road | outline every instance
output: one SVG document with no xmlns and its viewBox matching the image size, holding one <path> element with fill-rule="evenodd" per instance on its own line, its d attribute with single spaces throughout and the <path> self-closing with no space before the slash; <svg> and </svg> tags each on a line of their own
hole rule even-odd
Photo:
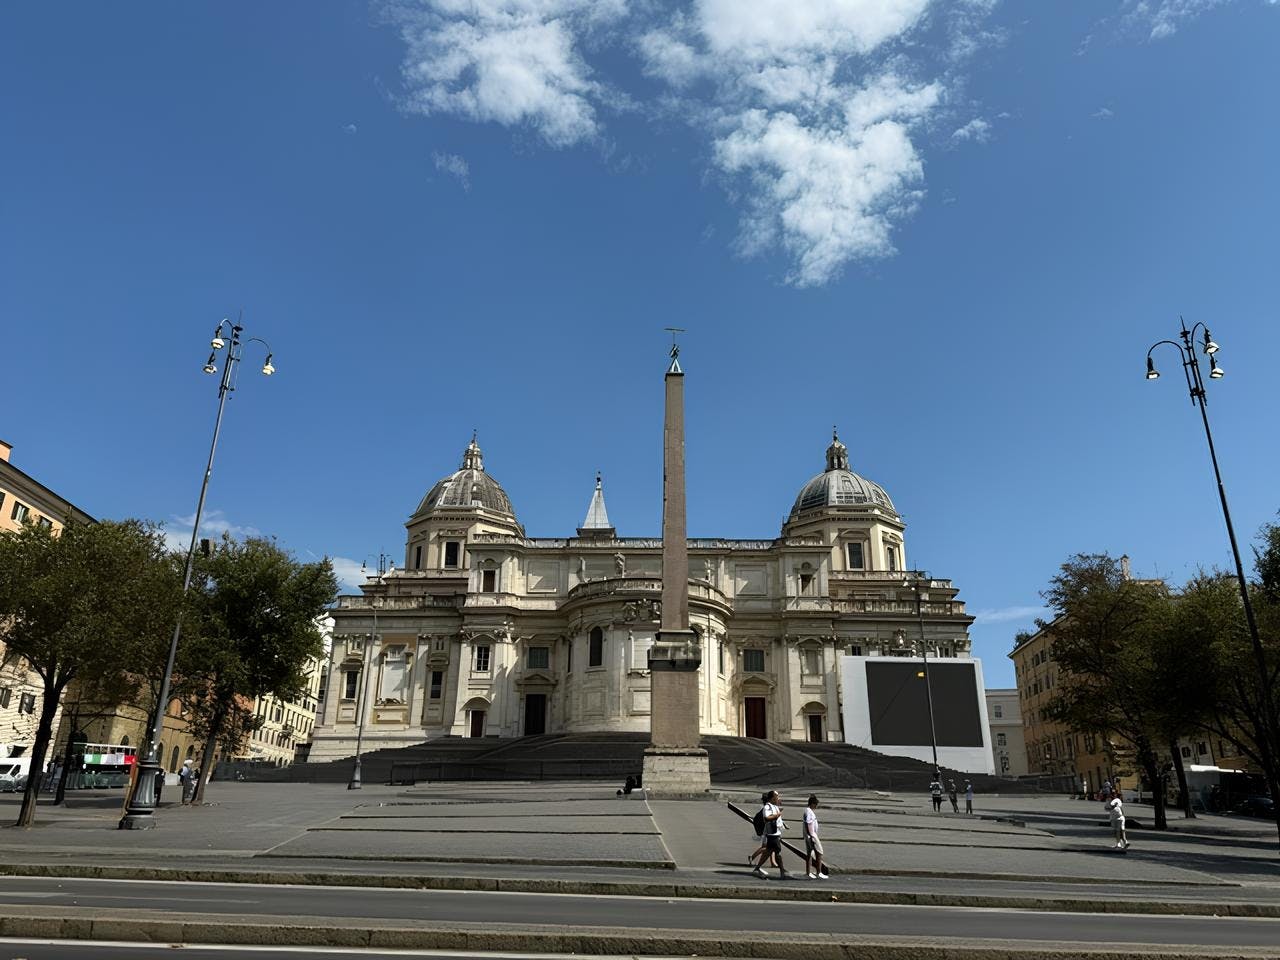
<svg viewBox="0 0 1280 960">
<path fill-rule="evenodd" d="M 473 924 L 480 928 L 509 924 L 544 928 L 553 933 L 572 927 L 627 928 L 641 931 L 678 929 L 747 934 L 838 934 L 1077 942 L 1104 945 L 1121 943 L 1280 948 L 1280 920 L 1264 919 L 1064 913 L 921 906 L 894 906 L 816 902 L 709 900 L 509 893 L 481 891 L 437 891 L 232 884 L 0 877 L 0 915 L 20 906 L 64 907 L 66 917 L 76 917 L 77 910 L 112 911 L 124 917 L 136 909 L 180 919 L 192 915 L 280 919 L 284 922 L 318 918 L 377 922 L 378 927 L 435 920 L 450 924 Z"/>
<path fill-rule="evenodd" d="M 355 960 L 404 960 L 408 956 L 429 957 L 433 960 L 564 960 L 563 956 L 532 953 L 485 953 L 354 950 L 301 947 L 251 948 L 232 945 L 185 947 L 176 955 L 183 960 L 338 960 L 345 957 Z M 175 960 L 175 948 L 169 944 L 147 944 L 0 939 L 0 960 Z M 645 960 L 664 960 L 659 957 L 646 957 Z"/>
</svg>

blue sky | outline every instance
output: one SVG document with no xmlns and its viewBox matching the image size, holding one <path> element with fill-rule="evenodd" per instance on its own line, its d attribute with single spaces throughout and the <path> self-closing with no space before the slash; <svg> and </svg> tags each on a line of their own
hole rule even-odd
<svg viewBox="0 0 1280 960">
<path fill-rule="evenodd" d="M 436 0 L 420 3 L 6 4 L 0 12 L 0 312 L 3 318 L 0 437 L 14 444 L 13 462 L 99 517 L 152 517 L 179 534 L 192 516 L 215 406 L 216 382 L 200 373 L 213 324 L 243 308 L 247 333 L 271 341 L 279 373 L 266 381 L 247 363 L 228 412 L 208 503 L 213 526 L 273 534 L 301 556 L 334 555 L 346 571 L 381 549 L 400 555 L 404 521 L 432 482 L 454 469 L 472 428 L 531 536 L 564 535 L 583 519 L 597 468 L 604 471 L 609 514 L 624 536 L 660 530 L 661 393 L 668 325 L 686 327 L 691 536 L 772 537 L 838 424 L 855 470 L 884 485 L 907 520 L 909 560 L 960 586 L 990 685 L 1010 684 L 1009 639 L 1035 616 L 1046 581 L 1073 551 L 1129 552 L 1138 573 L 1178 578 L 1230 560 L 1203 437 L 1170 352 L 1157 354 L 1165 379 L 1142 379 L 1146 347 L 1176 332 L 1178 314 L 1210 324 L 1227 377 L 1210 385 L 1210 410 L 1238 532 L 1246 540 L 1280 508 L 1273 366 L 1280 351 L 1276 257 L 1280 5 L 1262 0 L 1165 0 L 1022 4 L 986 0 L 702 0 Z"/>
</svg>

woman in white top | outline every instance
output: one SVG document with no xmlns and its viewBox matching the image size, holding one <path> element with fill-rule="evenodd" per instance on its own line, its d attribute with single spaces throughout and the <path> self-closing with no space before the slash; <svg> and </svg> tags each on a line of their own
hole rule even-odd
<svg viewBox="0 0 1280 960">
<path fill-rule="evenodd" d="M 1126 835 L 1125 815 L 1124 813 L 1122 799 L 1117 795 L 1107 802 L 1105 806 L 1108 811 L 1116 840 L 1116 848 L 1126 850 L 1130 844 Z"/>
</svg>

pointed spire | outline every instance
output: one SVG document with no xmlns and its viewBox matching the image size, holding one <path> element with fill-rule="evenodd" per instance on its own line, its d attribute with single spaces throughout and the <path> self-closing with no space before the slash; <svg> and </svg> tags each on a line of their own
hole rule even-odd
<svg viewBox="0 0 1280 960">
<path fill-rule="evenodd" d="M 471 469 L 484 472 L 483 459 L 483 454 L 477 443 L 477 432 L 473 430 L 473 436 L 470 443 L 464 451 L 461 467 L 461 469 Z"/>
<path fill-rule="evenodd" d="M 597 472 L 594 492 L 589 507 L 587 514 L 581 529 L 587 530 L 613 529 L 609 521 L 602 489 L 602 475 Z"/>
<path fill-rule="evenodd" d="M 833 440 L 826 452 L 826 468 L 828 472 L 834 470 L 850 470 L 848 448 L 839 440 L 837 428 L 833 426 Z"/>
</svg>

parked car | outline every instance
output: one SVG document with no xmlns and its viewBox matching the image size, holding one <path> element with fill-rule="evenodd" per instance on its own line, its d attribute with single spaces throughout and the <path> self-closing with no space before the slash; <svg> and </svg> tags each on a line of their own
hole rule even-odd
<svg viewBox="0 0 1280 960">
<path fill-rule="evenodd" d="M 25 774 L 4 774 L 0 776 L 0 792 L 20 792 L 25 789 L 27 778 Z"/>
<path fill-rule="evenodd" d="M 1232 806 L 1232 812 L 1255 817 L 1276 818 L 1276 809 L 1274 801 L 1268 796 L 1253 796 L 1242 799 Z"/>
</svg>

